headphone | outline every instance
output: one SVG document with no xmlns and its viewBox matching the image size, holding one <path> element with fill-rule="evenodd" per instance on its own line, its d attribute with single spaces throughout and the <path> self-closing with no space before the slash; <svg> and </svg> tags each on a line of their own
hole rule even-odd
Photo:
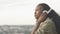
<svg viewBox="0 0 60 34">
<path fill-rule="evenodd" d="M 42 12 L 45 13 L 45 11 L 48 15 L 50 13 L 52 9 L 49 9 L 49 11 L 45 10 Z"/>
</svg>

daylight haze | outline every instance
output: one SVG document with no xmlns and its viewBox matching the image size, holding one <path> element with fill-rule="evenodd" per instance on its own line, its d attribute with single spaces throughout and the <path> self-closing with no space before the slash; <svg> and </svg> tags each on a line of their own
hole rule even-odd
<svg viewBox="0 0 60 34">
<path fill-rule="evenodd" d="M 34 11 L 36 5 L 40 3 L 46 3 L 47 4 L 53 9 L 60 15 L 60 0 L 0 0 L 0 25 L 34 25 L 35 24 Z"/>
</svg>

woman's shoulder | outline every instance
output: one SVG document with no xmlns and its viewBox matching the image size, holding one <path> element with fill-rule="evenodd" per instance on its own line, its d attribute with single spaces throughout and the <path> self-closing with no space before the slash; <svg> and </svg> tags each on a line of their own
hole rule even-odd
<svg viewBox="0 0 60 34">
<path fill-rule="evenodd" d="M 43 22 L 41 23 L 37 31 L 37 33 L 41 33 L 48 34 L 46 33 L 53 34 L 57 34 L 54 22 L 49 18 L 48 18 Z"/>
<path fill-rule="evenodd" d="M 53 19 L 47 18 L 45 21 L 40 24 L 41 29 L 42 28 L 49 27 L 50 25 L 50 27 L 54 26 L 55 28 L 55 25 L 53 21 L 51 20 Z"/>
</svg>

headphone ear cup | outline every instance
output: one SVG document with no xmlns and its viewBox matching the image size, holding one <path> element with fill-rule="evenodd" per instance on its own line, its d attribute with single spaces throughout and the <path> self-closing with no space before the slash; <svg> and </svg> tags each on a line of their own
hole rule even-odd
<svg viewBox="0 0 60 34">
<path fill-rule="evenodd" d="M 43 13 L 47 13 L 48 15 L 48 11 L 46 10 L 44 10 Z"/>
</svg>

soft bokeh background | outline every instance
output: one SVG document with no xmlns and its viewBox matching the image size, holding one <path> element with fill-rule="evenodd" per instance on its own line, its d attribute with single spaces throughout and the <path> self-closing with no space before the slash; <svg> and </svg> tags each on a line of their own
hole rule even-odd
<svg viewBox="0 0 60 34">
<path fill-rule="evenodd" d="M 34 25 L 35 24 L 34 11 L 36 5 L 40 3 L 46 3 L 47 4 L 53 9 L 60 15 L 60 0 L 0 0 L 0 25 Z"/>
</svg>

